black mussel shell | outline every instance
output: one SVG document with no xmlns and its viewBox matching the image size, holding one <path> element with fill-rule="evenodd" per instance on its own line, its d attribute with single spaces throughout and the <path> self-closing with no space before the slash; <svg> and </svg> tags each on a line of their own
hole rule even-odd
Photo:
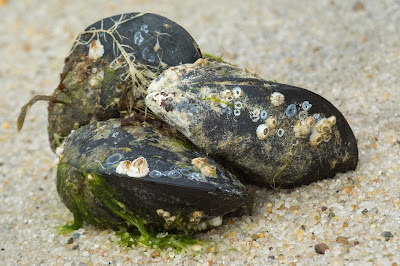
<svg viewBox="0 0 400 266">
<path fill-rule="evenodd" d="M 92 224 L 105 227 L 118 228 L 140 221 L 146 226 L 158 230 L 192 232 L 220 225 L 223 215 L 234 211 L 238 214 L 250 208 L 252 203 L 252 196 L 237 179 L 220 165 L 199 152 L 184 139 L 164 129 L 160 130 L 144 122 L 138 125 L 122 126 L 120 120 L 112 120 L 84 126 L 73 132 L 65 140 L 62 147 L 58 148 L 59 160 L 57 175 L 57 190 L 63 202 L 74 214 L 75 218 L 80 218 Z"/>
<path fill-rule="evenodd" d="M 149 86 L 146 104 L 153 112 L 182 133 L 195 145 L 237 174 L 242 181 L 262 186 L 288 187 L 306 184 L 325 178 L 332 177 L 337 173 L 356 169 L 358 159 L 358 148 L 353 132 L 342 114 L 332 104 L 322 97 L 310 91 L 292 86 L 264 80 L 246 70 L 241 70 L 231 65 L 212 60 L 199 59 L 196 63 L 173 67 L 164 72 Z"/>
<path fill-rule="evenodd" d="M 153 79 L 167 67 L 185 63 L 192 63 L 201 57 L 201 53 L 195 41 L 186 30 L 174 22 L 162 16 L 150 13 L 127 13 L 106 18 L 99 21 L 86 28 L 77 38 L 65 63 L 60 82 L 53 94 L 54 101 L 49 103 L 48 126 L 49 140 L 53 151 L 70 132 L 74 128 L 87 124 L 91 121 L 101 121 L 122 116 L 127 112 L 131 112 L 132 108 L 143 109 L 144 105 L 143 101 L 147 87 Z M 59 104 L 60 101 L 68 104 Z"/>
</svg>

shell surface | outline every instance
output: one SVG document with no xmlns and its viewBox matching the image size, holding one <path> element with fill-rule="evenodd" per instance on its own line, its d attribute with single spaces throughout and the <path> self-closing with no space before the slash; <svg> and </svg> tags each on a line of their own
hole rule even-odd
<svg viewBox="0 0 400 266">
<path fill-rule="evenodd" d="M 230 212 L 249 208 L 252 203 L 252 197 L 235 177 L 211 159 L 200 153 L 188 143 L 169 134 L 164 130 L 157 129 L 145 123 L 137 126 L 121 126 L 120 120 L 108 120 L 101 123 L 84 126 L 72 133 L 64 142 L 64 149 L 60 156 L 57 175 L 57 189 L 64 203 L 74 214 L 78 212 L 87 221 L 96 225 L 115 228 L 125 225 L 130 220 L 119 213 L 122 211 L 138 217 L 149 227 L 174 231 L 199 231 L 213 226 L 213 220 Z M 131 170 L 136 175 L 129 175 Z"/>
<path fill-rule="evenodd" d="M 264 80 L 255 75 L 227 64 L 212 60 L 199 59 L 196 63 L 173 67 L 165 71 L 149 86 L 146 104 L 155 114 L 180 131 L 191 141 L 205 152 L 212 155 L 220 162 L 226 165 L 244 181 L 262 186 L 293 186 L 312 183 L 317 180 L 333 176 L 337 173 L 355 169 L 358 161 L 357 143 L 349 125 L 341 113 L 325 99 L 310 91 L 296 87 Z M 232 99 L 225 97 L 227 89 L 235 95 Z M 261 118 L 262 109 L 265 117 Z"/>
</svg>

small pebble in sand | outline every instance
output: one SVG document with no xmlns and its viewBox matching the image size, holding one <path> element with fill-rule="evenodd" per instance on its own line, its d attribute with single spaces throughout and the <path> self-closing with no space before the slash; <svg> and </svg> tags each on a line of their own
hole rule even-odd
<svg viewBox="0 0 400 266">
<path fill-rule="evenodd" d="M 393 234 L 389 231 L 384 231 L 381 235 L 386 239 L 384 240 L 389 241 L 392 237 L 393 239 Z"/>
<path fill-rule="evenodd" d="M 336 238 L 336 242 L 344 245 L 348 245 L 349 243 L 348 239 L 347 237 L 339 236 Z"/>
<path fill-rule="evenodd" d="M 326 250 L 330 249 L 329 248 L 325 243 L 318 243 L 320 244 L 316 244 L 315 247 L 315 251 L 319 254 L 325 254 Z"/>
<path fill-rule="evenodd" d="M 155 258 L 160 256 L 160 252 L 159 251 L 155 251 L 151 253 L 151 255 L 154 259 Z"/>
</svg>

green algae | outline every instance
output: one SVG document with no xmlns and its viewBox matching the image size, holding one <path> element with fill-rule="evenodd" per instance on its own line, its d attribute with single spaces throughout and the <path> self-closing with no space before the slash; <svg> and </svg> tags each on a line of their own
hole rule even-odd
<svg viewBox="0 0 400 266">
<path fill-rule="evenodd" d="M 225 63 L 225 62 L 222 58 L 222 56 L 218 56 L 212 55 L 208 53 L 202 53 L 203 58 L 207 58 L 205 59 L 209 58 L 215 60 L 219 62 L 221 62 Z"/>
<path fill-rule="evenodd" d="M 205 97 L 201 99 L 204 100 L 209 100 L 213 101 L 220 102 L 227 105 L 231 107 L 234 107 L 234 104 L 227 102 L 215 97 Z"/>
<path fill-rule="evenodd" d="M 175 248 L 178 252 L 189 249 L 194 245 L 207 246 L 212 246 L 209 242 L 199 240 L 190 235 L 187 230 L 181 222 L 183 216 L 179 213 L 177 218 L 171 226 L 179 228 L 184 234 L 165 234 L 155 231 L 150 227 L 146 228 L 146 221 L 127 209 L 125 205 L 117 200 L 115 196 L 115 192 L 100 175 L 94 171 L 91 173 L 83 173 L 89 185 L 94 197 L 98 198 L 112 212 L 126 221 L 126 226 L 121 226 L 117 234 L 120 238 L 120 245 L 132 247 L 140 244 L 162 250 L 168 247 Z M 65 234 L 81 228 L 84 220 L 90 223 L 102 225 L 102 222 L 89 216 L 88 207 L 84 200 L 83 196 L 73 192 L 73 185 L 69 184 L 65 178 L 60 178 L 57 188 L 60 192 L 66 193 L 71 201 L 71 207 L 74 218 L 74 220 L 61 227 L 58 228 L 62 234 Z M 65 177 L 62 172 L 65 166 L 61 165 L 59 168 L 60 174 Z M 132 231 L 128 231 L 129 226 L 133 226 L 137 230 Z"/>
</svg>

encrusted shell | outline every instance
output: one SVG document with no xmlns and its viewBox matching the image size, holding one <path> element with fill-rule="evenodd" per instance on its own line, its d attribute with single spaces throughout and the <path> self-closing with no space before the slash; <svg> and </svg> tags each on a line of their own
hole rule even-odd
<svg viewBox="0 0 400 266">
<path fill-rule="evenodd" d="M 127 215 L 140 217 L 148 227 L 177 231 L 183 230 L 196 231 L 205 229 L 204 224 L 210 227 L 219 225 L 222 215 L 235 211 L 249 209 L 252 203 L 252 196 L 236 178 L 217 163 L 201 153 L 181 136 L 169 133 L 144 123 L 136 126 L 121 126 L 120 120 L 113 120 L 87 125 L 75 131 L 64 141 L 64 150 L 59 162 L 57 174 L 57 189 L 65 205 L 75 214 L 79 212 L 88 223 L 115 228 L 127 222 Z M 124 215 L 120 215 L 120 207 L 124 205 Z"/>
<path fill-rule="evenodd" d="M 355 137 L 343 115 L 329 101 L 314 93 L 304 89 L 261 79 L 257 75 L 225 63 L 212 60 L 199 59 L 196 63 L 172 67 L 164 72 L 149 86 L 146 104 L 153 112 L 175 128 L 179 130 L 197 146 L 202 147 L 207 153 L 215 156 L 217 160 L 223 162 L 244 181 L 263 186 L 292 186 L 310 183 L 314 181 L 333 176 L 337 173 L 355 169 L 358 161 L 358 151 Z M 241 94 L 241 107 L 240 112 L 235 113 L 236 105 L 229 104 L 224 108 L 215 108 L 215 104 L 223 100 L 208 95 L 217 95 L 219 91 L 240 90 Z M 263 110 L 263 117 L 270 116 L 267 120 L 260 119 L 260 110 Z"/>
<path fill-rule="evenodd" d="M 201 57 L 201 53 L 194 39 L 180 26 L 174 22 L 162 16 L 150 13 L 128 13 L 105 18 L 95 23 L 86 28 L 75 41 L 70 53 L 66 59 L 60 82 L 53 94 L 54 98 L 69 104 L 50 103 L 48 116 L 49 126 L 49 139 L 53 151 L 70 132 L 74 128 L 80 127 L 92 121 L 100 121 L 123 116 L 133 108 L 145 109 L 143 100 L 147 87 L 153 79 L 167 67 L 185 63 L 192 63 L 197 59 Z"/>
</svg>

